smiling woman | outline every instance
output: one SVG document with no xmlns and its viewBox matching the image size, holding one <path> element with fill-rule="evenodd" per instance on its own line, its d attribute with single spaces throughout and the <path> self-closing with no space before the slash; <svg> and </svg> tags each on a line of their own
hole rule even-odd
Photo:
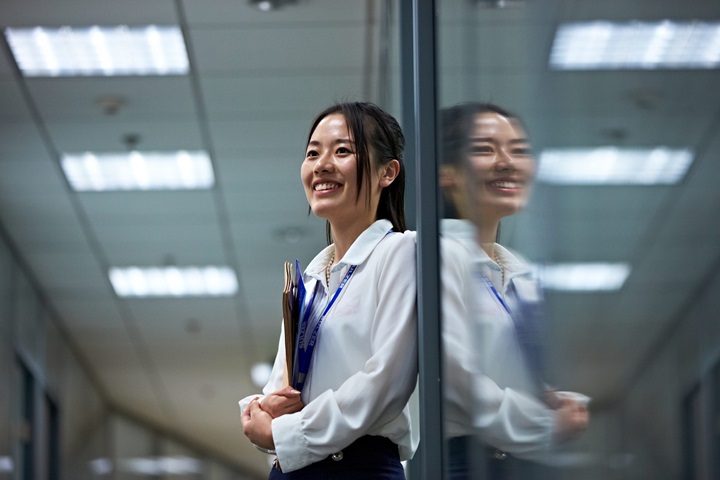
<svg viewBox="0 0 720 480">
<path fill-rule="evenodd" d="M 411 440 L 408 401 L 415 386 L 417 367 L 415 240 L 413 233 L 405 232 L 404 203 L 403 133 L 396 119 L 371 103 L 347 103 L 332 106 L 317 116 L 310 130 L 300 175 L 311 211 L 328 221 L 328 246 L 314 258 L 303 274 L 304 284 L 320 308 L 308 322 L 317 334 L 317 342 L 311 342 L 309 369 L 301 391 L 284 384 L 285 348 L 279 348 L 271 377 L 261 396 L 253 395 L 240 401 L 244 434 L 258 447 L 275 450 L 277 458 L 269 478 L 320 478 L 331 471 L 335 478 L 365 478 L 404 479 L 401 461 L 411 457 L 416 446 Z M 285 332 L 281 333 L 279 346 L 283 346 Z"/>
</svg>

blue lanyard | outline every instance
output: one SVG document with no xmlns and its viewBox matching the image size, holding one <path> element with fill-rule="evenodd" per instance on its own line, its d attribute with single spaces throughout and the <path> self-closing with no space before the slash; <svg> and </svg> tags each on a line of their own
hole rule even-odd
<svg viewBox="0 0 720 480">
<path fill-rule="evenodd" d="M 541 390 L 543 383 L 542 378 L 544 369 L 541 348 L 539 343 L 538 332 L 536 331 L 537 325 L 533 325 L 538 319 L 521 318 L 519 313 L 515 309 L 511 309 L 499 293 L 487 276 L 480 272 L 478 274 L 510 317 L 513 323 L 517 339 L 528 367 L 532 373 L 533 380 Z M 530 312 L 528 305 L 517 295 L 517 291 L 513 288 L 511 289 L 515 292 L 513 305 L 527 316 Z"/>
<path fill-rule="evenodd" d="M 512 312 L 506 303 L 496 289 L 487 276 L 482 273 L 478 273 L 478 274 L 484 282 L 487 287 L 494 295 L 506 312 L 510 315 L 513 320 L 515 320 L 514 316 Z"/>
<path fill-rule="evenodd" d="M 296 347 L 295 370 L 293 373 L 293 387 L 298 390 L 302 390 L 308 373 L 312 356 L 317 339 L 318 333 L 322 322 L 356 269 L 357 265 L 351 265 L 348 271 L 325 308 L 313 329 L 309 340 L 306 346 L 303 345 L 308 326 L 311 320 L 312 306 L 314 299 L 321 282 L 316 282 L 315 288 L 312 296 L 308 304 L 305 315 L 301 322 L 300 328 L 298 334 L 298 341 Z"/>
</svg>

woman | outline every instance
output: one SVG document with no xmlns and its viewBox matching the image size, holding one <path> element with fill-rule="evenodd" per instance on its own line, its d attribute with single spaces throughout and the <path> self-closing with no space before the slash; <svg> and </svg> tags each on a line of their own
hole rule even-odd
<svg viewBox="0 0 720 480">
<path fill-rule="evenodd" d="M 440 181 L 448 207 L 442 225 L 444 337 L 446 356 L 448 415 L 447 433 L 450 438 L 451 478 L 465 478 L 472 469 L 471 460 L 479 455 L 471 437 L 477 432 L 486 445 L 487 455 L 480 456 L 490 478 L 544 478 L 539 463 L 550 463 L 553 445 L 576 435 L 587 427 L 588 413 L 581 395 L 557 395 L 544 383 L 539 328 L 542 299 L 539 285 L 529 264 L 516 254 L 497 243 L 501 219 L 519 212 L 527 203 L 536 168 L 528 138 L 518 118 L 496 105 L 475 103 L 457 106 L 444 111 L 442 130 L 443 162 Z"/>
<path fill-rule="evenodd" d="M 330 107 L 318 115 L 310 130 L 301 177 L 310 208 L 315 215 L 327 219 L 331 243 L 311 261 L 302 276 L 309 292 L 319 283 L 315 302 L 330 306 L 320 324 L 308 374 L 301 393 L 282 385 L 285 360 L 283 333 L 271 377 L 264 390 L 265 396 L 248 397 L 240 402 L 244 434 L 258 447 L 275 451 L 277 458 L 269 478 L 315 478 L 331 473 L 333 478 L 374 478 L 403 479 L 404 475 L 400 461 L 411 457 L 415 447 L 410 440 L 410 424 L 407 403 L 416 383 L 417 357 L 415 250 L 414 235 L 405 232 L 404 205 L 403 133 L 396 120 L 377 106 L 367 103 L 345 103 Z"/>
</svg>

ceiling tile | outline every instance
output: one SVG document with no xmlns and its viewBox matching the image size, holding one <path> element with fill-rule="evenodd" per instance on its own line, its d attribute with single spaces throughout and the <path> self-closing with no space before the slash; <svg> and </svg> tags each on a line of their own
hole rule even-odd
<svg viewBox="0 0 720 480">
<path fill-rule="evenodd" d="M 51 123 L 84 122 L 95 122 L 110 125 L 129 122 L 133 120 L 143 120 L 150 123 L 154 119 L 167 120 L 188 119 L 195 115 L 195 108 L 191 81 L 188 76 L 172 76 L 166 77 L 50 78 L 33 78 L 26 81 L 34 102 L 38 105 L 39 111 L 44 120 Z M 120 106 L 116 113 L 110 115 L 104 111 L 101 99 L 119 100 Z M 118 144 L 119 150 L 125 150 L 124 145 Z M 143 142 L 138 147 L 144 147 Z"/>
</svg>

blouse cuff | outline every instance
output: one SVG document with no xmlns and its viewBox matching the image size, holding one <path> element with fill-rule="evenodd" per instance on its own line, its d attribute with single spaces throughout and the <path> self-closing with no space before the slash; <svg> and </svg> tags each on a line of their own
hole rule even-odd
<svg viewBox="0 0 720 480">
<path fill-rule="evenodd" d="M 283 415 L 272 420 L 271 427 L 278 461 L 283 472 L 290 472 L 308 465 L 315 460 L 308 457 L 308 449 L 307 442 L 301 427 L 301 419 L 300 412 Z"/>
</svg>

